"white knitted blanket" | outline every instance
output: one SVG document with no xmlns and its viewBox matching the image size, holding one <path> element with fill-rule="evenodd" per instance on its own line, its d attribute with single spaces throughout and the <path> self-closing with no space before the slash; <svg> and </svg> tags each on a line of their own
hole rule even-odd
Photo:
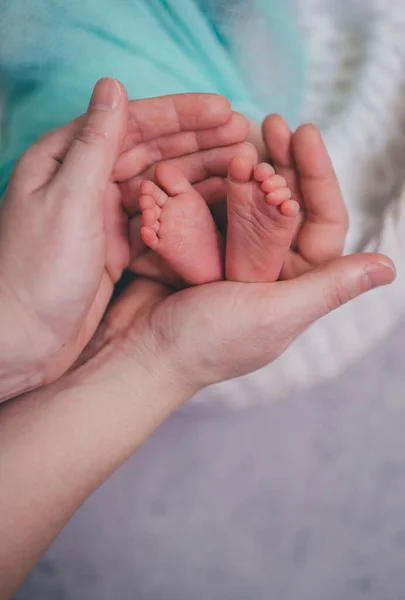
<svg viewBox="0 0 405 600">
<path fill-rule="evenodd" d="M 398 279 L 392 286 L 374 291 L 354 301 L 318 322 L 297 340 L 287 352 L 273 364 L 252 375 L 216 386 L 215 393 L 202 393 L 192 402 L 217 407 L 237 408 L 249 406 L 254 402 L 268 402 L 337 375 L 385 337 L 405 311 L 405 282 L 403 276 L 405 261 L 405 189 L 401 192 L 405 179 L 405 0 L 295 0 L 297 16 L 306 41 L 309 60 L 309 74 L 301 120 L 316 122 L 323 130 L 351 216 L 351 224 L 347 250 L 379 251 L 388 255 L 397 263 Z"/>
</svg>

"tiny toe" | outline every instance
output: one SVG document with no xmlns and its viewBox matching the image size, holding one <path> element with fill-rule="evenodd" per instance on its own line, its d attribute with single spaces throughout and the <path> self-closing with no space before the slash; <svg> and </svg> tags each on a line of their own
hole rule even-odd
<svg viewBox="0 0 405 600">
<path fill-rule="evenodd" d="M 288 124 L 283 117 L 277 114 L 272 114 L 265 119 L 262 126 L 263 138 L 272 161 L 274 163 L 279 166 L 290 168 L 292 167 L 292 153 L 291 149 L 292 133 Z"/>
<path fill-rule="evenodd" d="M 261 163 L 255 167 L 254 172 L 254 176 L 255 180 L 259 182 L 263 182 L 267 179 L 270 178 L 275 175 L 275 171 L 273 167 L 268 163 Z"/>
<path fill-rule="evenodd" d="M 139 188 L 139 193 L 142 195 L 146 195 L 153 196 L 156 186 L 152 181 L 149 180 L 145 180 L 140 183 Z"/>
<path fill-rule="evenodd" d="M 295 201 L 290 199 L 281 203 L 280 207 L 280 211 L 284 216 L 289 217 L 296 217 L 299 213 L 300 207 L 298 203 Z"/>
<path fill-rule="evenodd" d="M 288 187 L 284 187 L 272 192 L 271 192 L 266 195 L 266 199 L 270 200 L 270 204 L 282 204 L 280 203 L 291 199 L 291 192 Z"/>
<path fill-rule="evenodd" d="M 287 183 L 285 178 L 279 175 L 275 175 L 267 179 L 261 183 L 261 188 L 264 193 L 271 193 L 276 191 L 281 188 L 287 188 Z"/>
<path fill-rule="evenodd" d="M 286 201 L 286 199 L 280 198 L 276 195 L 278 194 L 270 193 L 266 195 L 266 201 L 269 205 L 276 206 L 276 207 L 281 205 L 282 203 Z"/>
<path fill-rule="evenodd" d="M 142 213 L 147 212 L 147 220 L 151 221 L 153 214 L 155 220 L 159 219 L 161 214 L 163 205 L 167 198 L 166 194 L 162 193 L 165 198 L 164 202 L 160 204 L 156 201 L 156 198 L 148 194 L 144 194 L 140 196 L 139 201 L 139 206 Z M 154 187 L 158 190 L 157 186 Z"/>
<path fill-rule="evenodd" d="M 155 208 L 148 208 L 142 212 L 142 224 L 144 227 L 155 228 L 158 222 L 158 216 L 156 212 Z"/>
<path fill-rule="evenodd" d="M 155 186 L 155 189 L 154 198 L 157 206 L 161 208 L 164 205 L 168 198 L 167 194 L 157 186 Z"/>
<path fill-rule="evenodd" d="M 245 183 L 249 181 L 252 177 L 254 166 L 252 162 L 249 158 L 241 156 L 235 156 L 230 160 L 228 167 L 228 178 L 233 181 L 237 183 Z"/>
<path fill-rule="evenodd" d="M 274 192 L 268 193 L 266 196 L 266 201 L 271 205 L 276 206 L 280 206 L 282 203 L 291 199 L 291 191 L 287 188 L 282 188 Z"/>
<path fill-rule="evenodd" d="M 163 206 L 167 199 L 167 194 L 153 182 L 148 180 L 143 182 L 140 186 L 140 190 L 141 194 L 146 195 L 152 197 L 156 204 L 161 207 Z"/>
<path fill-rule="evenodd" d="M 148 209 L 154 209 L 154 208 L 156 204 L 154 199 L 149 195 L 144 194 L 139 197 L 139 207 L 142 212 Z"/>
<path fill-rule="evenodd" d="M 149 227 L 143 226 L 140 231 L 141 235 L 142 238 L 144 242 L 149 248 L 154 249 L 158 246 L 159 240 L 157 235 L 155 231 Z"/>
</svg>

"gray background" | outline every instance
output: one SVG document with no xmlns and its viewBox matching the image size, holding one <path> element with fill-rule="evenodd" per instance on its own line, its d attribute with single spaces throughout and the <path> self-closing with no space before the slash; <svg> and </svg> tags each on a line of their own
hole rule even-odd
<svg viewBox="0 0 405 600">
<path fill-rule="evenodd" d="M 405 600 L 405 321 L 386 342 L 337 380 L 266 407 L 255 407 L 244 412 L 210 415 L 196 413 L 178 414 L 168 421 L 130 461 L 90 498 L 65 529 L 18 595 L 17 600 L 263 600 Z"/>
</svg>

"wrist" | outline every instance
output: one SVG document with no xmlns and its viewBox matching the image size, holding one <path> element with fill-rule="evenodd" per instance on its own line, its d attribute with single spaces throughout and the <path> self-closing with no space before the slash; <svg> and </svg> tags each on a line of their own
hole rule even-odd
<svg viewBox="0 0 405 600">
<path fill-rule="evenodd" d="M 190 372 L 179 358 L 168 349 L 151 348 L 144 344 L 137 338 L 137 344 L 130 343 L 126 335 L 123 339 L 108 339 L 108 332 L 103 332 L 96 342 L 96 347 L 92 350 L 90 346 L 91 358 L 87 355 L 86 361 L 69 373 L 69 380 L 62 378 L 61 382 L 65 381 L 65 385 L 86 386 L 91 385 L 114 397 L 121 397 L 123 402 L 136 403 L 144 397 L 149 404 L 149 418 L 153 416 L 157 426 L 162 422 L 173 412 L 200 390 Z"/>
<path fill-rule="evenodd" d="M 4 542 L 4 552 L 0 549 L 0 574 L 9 577 L 9 590 L 14 590 L 84 500 L 132 454 L 189 395 L 189 387 L 178 381 L 168 365 L 150 357 L 141 364 L 135 362 L 133 356 L 120 353 L 111 345 L 80 367 L 48 386 L 5 404 L 0 409 L 0 455 L 7 455 L 7 467 L 2 474 L 2 489 L 0 525 L 0 537 Z M 24 556 L 19 573 L 14 572 L 15 559 Z"/>
<path fill-rule="evenodd" d="M 43 361 L 39 359 L 38 348 L 39 342 L 32 330 L 32 324 L 28 315 L 23 313 L 17 304 L 0 283 L 0 403 L 21 394 L 41 386 L 44 382 L 45 373 Z"/>
</svg>

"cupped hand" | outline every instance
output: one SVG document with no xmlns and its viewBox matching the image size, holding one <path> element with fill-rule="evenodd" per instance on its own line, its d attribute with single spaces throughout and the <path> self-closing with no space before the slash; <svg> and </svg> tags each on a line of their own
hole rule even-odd
<svg viewBox="0 0 405 600">
<path fill-rule="evenodd" d="M 283 353 L 290 343 L 314 321 L 370 289 L 393 282 L 395 270 L 389 258 L 376 254 L 362 254 L 342 258 L 293 280 L 266 284 L 247 284 L 224 281 L 190 288 L 174 293 L 170 288 L 147 279 L 135 279 L 109 309 L 99 330 L 77 364 L 79 373 L 90 369 L 95 377 L 104 380 L 117 377 L 129 387 L 133 386 L 131 364 L 143 368 L 145 373 L 152 374 L 157 386 L 163 380 L 166 386 L 180 387 L 179 400 L 189 397 L 207 385 L 252 372 L 270 363 Z"/>
<path fill-rule="evenodd" d="M 138 114 L 143 116 L 144 123 L 149 123 L 150 130 L 145 132 L 145 127 L 139 127 L 139 121 L 131 126 L 132 134 L 127 137 L 124 150 L 117 163 L 114 174 L 119 183 L 124 208 L 129 217 L 130 261 L 129 267 L 135 274 L 154 278 L 175 285 L 183 285 L 178 277 L 157 254 L 149 249 L 141 239 L 140 232 L 142 218 L 138 203 L 140 184 L 146 180 L 155 181 L 155 166 L 158 161 L 165 161 L 178 167 L 213 210 L 218 209 L 223 212 L 227 190 L 227 172 L 229 161 L 236 155 L 246 155 L 250 157 L 254 151 L 251 145 L 245 143 L 249 132 L 248 120 L 239 113 L 232 112 L 228 121 L 224 125 L 206 130 L 174 132 L 173 127 L 179 119 L 190 128 L 201 126 L 201 122 L 206 122 L 208 105 L 201 96 L 190 94 L 176 97 L 176 107 L 171 107 L 166 100 L 166 110 L 172 117 L 164 129 L 169 135 L 158 140 L 150 138 L 155 126 L 162 130 L 161 98 L 137 101 Z M 190 101 L 194 100 L 193 111 L 190 111 Z M 199 104 L 194 103 L 199 97 Z"/>
<path fill-rule="evenodd" d="M 0 330 L 0 401 L 54 380 L 71 366 L 93 335 L 111 298 L 114 285 L 130 262 L 130 245 L 128 237 L 128 218 L 123 206 L 132 203 L 131 183 L 160 160 L 171 159 L 192 166 L 199 178 L 198 165 L 206 173 L 205 164 L 221 162 L 221 155 L 229 156 L 229 148 L 216 148 L 238 142 L 247 134 L 243 117 L 233 117 L 229 103 L 221 97 L 201 94 L 181 95 L 129 103 L 124 88 L 115 80 L 103 79 L 96 85 L 87 113 L 61 129 L 48 133 L 29 149 L 20 159 L 13 173 L 0 210 Z M 217 185 L 215 165 L 210 182 L 200 184 L 208 197 L 214 194 Z"/>
</svg>

